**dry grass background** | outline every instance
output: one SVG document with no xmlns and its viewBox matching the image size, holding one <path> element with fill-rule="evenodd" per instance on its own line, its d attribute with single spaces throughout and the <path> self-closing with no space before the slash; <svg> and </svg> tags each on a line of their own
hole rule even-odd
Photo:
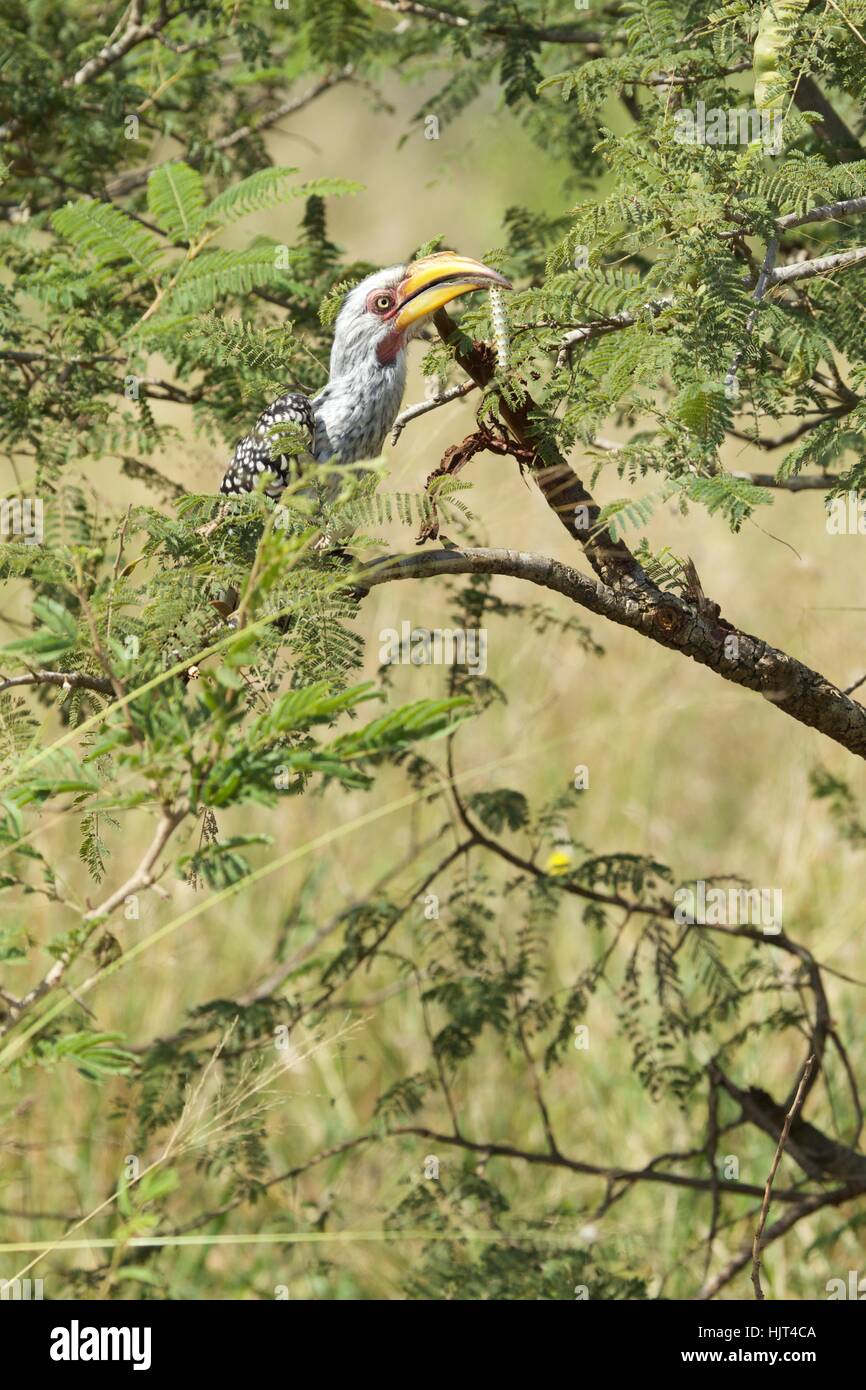
<svg viewBox="0 0 866 1390">
<path fill-rule="evenodd" d="M 595 849 L 652 853 L 684 877 L 736 872 L 755 885 L 782 887 L 786 929 L 838 970 L 866 979 L 861 858 L 840 843 L 808 791 L 808 772 L 819 760 L 863 789 L 864 773 L 837 747 L 789 720 L 771 705 L 634 635 L 588 619 L 605 658 L 584 658 L 565 641 L 497 623 L 489 633 L 489 673 L 511 696 L 458 739 L 458 765 L 474 789 L 504 780 L 540 800 L 565 783 L 578 762 L 591 770 L 575 823 L 575 836 Z M 268 139 L 274 161 L 298 165 L 303 175 L 347 175 L 362 180 L 368 191 L 331 209 L 331 235 L 353 255 L 389 264 L 437 232 L 470 255 L 500 244 L 502 214 L 511 203 L 559 207 L 561 171 L 543 159 L 508 118 L 490 110 L 447 128 L 437 143 L 418 132 L 397 150 L 406 113 L 421 104 L 395 93 L 397 116 L 371 109 L 347 86 Z M 405 788 L 397 775 L 387 774 L 370 794 L 312 796 L 255 818 L 275 836 L 274 856 L 307 842 L 340 818 L 348 832 L 333 851 L 306 859 L 223 908 L 215 908 L 156 946 L 89 997 L 99 1024 L 139 1042 L 176 1029 L 189 1009 L 212 997 L 236 995 L 262 973 L 304 875 L 317 863 L 321 917 L 362 894 L 407 848 L 431 815 L 395 813 L 366 832 L 352 829 L 352 820 Z M 714 519 L 660 512 L 648 530 L 649 544 L 692 556 L 708 592 L 732 621 L 778 644 L 845 686 L 866 672 L 865 538 L 827 536 L 821 495 L 782 495 L 737 537 Z M 96 1090 L 67 1068 L 53 1076 L 26 1075 L 0 1143 L 0 1202 L 5 1240 L 54 1238 L 63 1223 L 14 1217 L 14 1211 L 85 1213 L 111 1192 L 129 1144 L 126 1122 L 112 1115 L 111 1090 Z M 291 1067 L 275 1084 L 272 1151 L 277 1171 L 365 1126 L 380 1081 L 424 1065 L 426 1051 L 415 994 L 409 989 L 363 1010 L 357 1031 Z M 655 1153 L 692 1145 L 688 1121 L 672 1105 L 654 1106 L 634 1080 L 609 996 L 599 995 L 590 1010 L 591 1049 L 576 1053 L 548 1086 L 553 1119 L 567 1153 L 589 1161 L 639 1166 Z M 293 1298 L 397 1295 L 418 1247 L 357 1242 L 318 1246 L 168 1250 L 160 1257 L 174 1297 L 270 1297 L 284 1283 Z M 369 1230 L 380 1224 L 377 1212 L 418 1179 L 425 1147 L 419 1143 L 325 1164 L 226 1226 L 231 1231 L 289 1230 L 294 1217 L 329 1210 L 325 1230 Z M 669 1296 L 689 1296 L 699 1282 L 708 1203 L 676 1189 L 647 1188 L 616 1206 L 600 1225 L 606 1251 Z M 521 480 L 511 460 L 483 457 L 472 464 L 470 503 L 491 543 L 541 551 L 575 564 L 575 551 L 534 488 Z M 538 1120 L 529 1095 L 512 1091 L 506 1062 L 489 1042 L 458 1097 L 468 1135 L 538 1145 Z M 774 1298 L 822 1297 L 825 1281 L 863 1263 L 857 1233 L 844 1231 L 830 1248 L 805 1256 L 815 1235 L 845 1221 L 836 1214 L 807 1222 L 765 1259 L 765 1280 Z M 446 447 L 472 428 L 471 397 L 412 424 L 389 456 L 389 488 L 417 488 Z M 365 675 L 376 672 L 379 629 L 402 623 L 447 624 L 447 599 L 437 583 L 378 588 L 363 606 L 359 627 L 370 639 Z M 575 1176 L 517 1167 L 505 1179 L 515 1214 L 530 1219 L 559 1200 L 576 1213 L 601 1192 Z M 154 462 L 195 492 L 215 487 L 223 462 L 219 452 L 190 436 L 185 447 Z M 566 983 L 597 947 L 570 908 L 550 946 L 550 980 Z M 793 1049 L 755 1045 L 741 1081 L 785 1093 L 800 1055 Z M 833 982 L 830 1003 L 859 1070 L 864 1057 L 858 990 Z M 138 941 L 196 900 L 179 882 L 168 904 L 148 898 L 140 922 L 125 924 L 125 942 Z M 86 474 L 108 505 L 151 498 L 98 466 Z M 180 1164 L 185 1217 L 218 1193 L 186 1162 Z M 755 1137 L 738 1149 L 743 1179 L 764 1181 L 770 1144 Z M 402 668 L 394 697 L 426 694 L 441 674 L 429 668 Z M 99 1255 L 54 1253 L 32 1271 L 47 1281 L 66 1263 L 93 1267 Z M 296 212 L 262 217 L 258 228 L 290 240 Z M 61 925 L 35 903 L 27 925 L 43 941 Z M 743 446 L 728 451 L 729 466 L 765 468 L 773 463 Z M 110 883 L 133 863 L 141 846 L 118 843 Z M 89 891 L 71 845 L 64 872 L 81 893 Z M 605 501 L 622 492 L 612 467 L 597 488 Z M 423 395 L 417 348 L 407 400 Z M 168 418 L 186 430 L 184 410 L 164 406 Z M 499 581 L 505 598 L 523 593 L 516 581 Z M 394 529 L 392 542 L 411 549 L 412 536 Z M 471 771 L 506 759 L 502 774 Z M 503 919 L 495 928 L 506 940 L 515 925 Z M 376 993 L 375 976 L 356 990 Z"/>
</svg>

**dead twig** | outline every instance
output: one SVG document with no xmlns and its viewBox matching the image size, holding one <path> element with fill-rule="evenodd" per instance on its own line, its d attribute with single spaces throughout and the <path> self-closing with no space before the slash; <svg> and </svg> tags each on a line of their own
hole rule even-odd
<svg viewBox="0 0 866 1390">
<path fill-rule="evenodd" d="M 805 1063 L 794 1100 L 787 1114 L 767 1179 L 758 1223 L 755 1233 L 752 1249 L 752 1282 L 756 1298 L 763 1302 L 765 1298 L 760 1279 L 761 1252 L 763 1247 L 763 1236 L 770 1203 L 773 1183 L 790 1131 L 791 1126 L 803 1102 L 807 1084 L 815 1062 L 815 1056 L 811 1055 Z"/>
</svg>

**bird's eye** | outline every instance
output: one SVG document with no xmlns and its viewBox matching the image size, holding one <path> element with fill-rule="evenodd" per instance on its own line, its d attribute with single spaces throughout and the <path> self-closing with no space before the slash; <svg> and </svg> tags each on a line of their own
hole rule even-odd
<svg viewBox="0 0 866 1390">
<path fill-rule="evenodd" d="M 382 294 L 375 297 L 375 306 L 378 311 L 383 313 L 389 310 L 392 306 L 392 297 L 386 294 Z"/>
</svg>

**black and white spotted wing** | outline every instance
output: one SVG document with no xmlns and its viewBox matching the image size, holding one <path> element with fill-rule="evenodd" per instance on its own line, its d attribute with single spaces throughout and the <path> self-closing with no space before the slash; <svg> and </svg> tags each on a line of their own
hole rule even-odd
<svg viewBox="0 0 866 1390">
<path fill-rule="evenodd" d="M 275 480 L 264 490 L 269 497 L 278 499 L 287 485 L 290 460 L 285 454 L 273 459 L 270 454 L 271 432 L 282 425 L 298 425 L 309 434 L 309 450 L 313 452 L 315 433 L 315 419 L 311 403 L 302 393 L 288 393 L 273 401 L 260 416 L 252 433 L 240 440 L 236 447 L 221 484 L 220 493 L 234 495 L 254 490 L 262 473 L 269 472 L 275 475 Z"/>
</svg>

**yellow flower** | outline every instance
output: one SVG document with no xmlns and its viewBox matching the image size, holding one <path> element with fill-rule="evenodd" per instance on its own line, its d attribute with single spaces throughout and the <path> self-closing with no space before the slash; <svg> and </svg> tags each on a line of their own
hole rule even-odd
<svg viewBox="0 0 866 1390">
<path fill-rule="evenodd" d="M 561 849 L 551 851 L 545 865 L 545 872 L 549 875 L 561 875 L 569 872 L 572 865 L 572 859 L 571 854 Z"/>
</svg>

